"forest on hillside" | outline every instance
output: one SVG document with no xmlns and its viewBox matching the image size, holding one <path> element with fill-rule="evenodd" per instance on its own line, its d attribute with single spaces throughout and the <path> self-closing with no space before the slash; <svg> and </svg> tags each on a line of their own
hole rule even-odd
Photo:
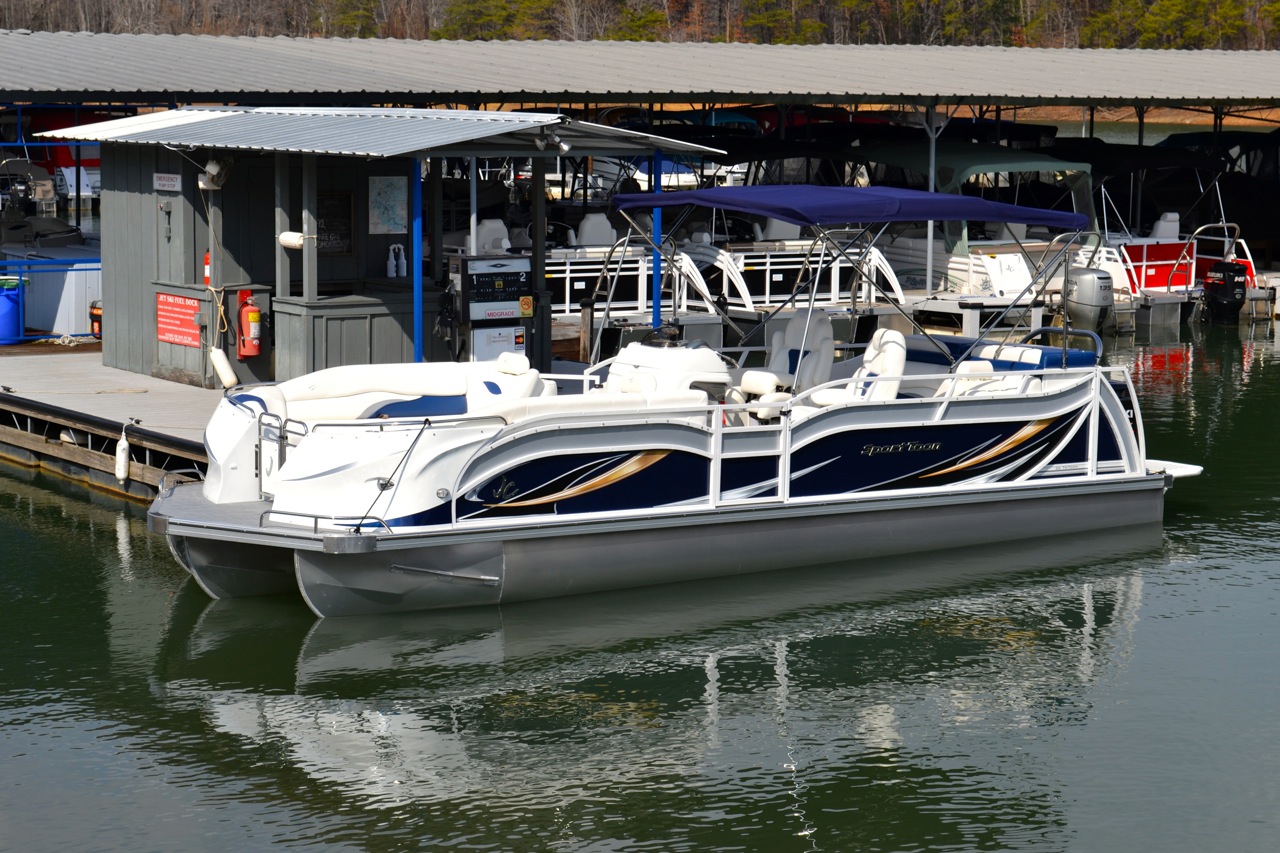
<svg viewBox="0 0 1280 853">
<path fill-rule="evenodd" d="M 1280 0 L 899 0 L 0 0 L 0 29 L 259 36 L 490 40 L 507 39 L 615 40 L 788 44 L 905 44 L 1017 46 L 1060 48 L 1271 49 L 1280 45 Z"/>
</svg>

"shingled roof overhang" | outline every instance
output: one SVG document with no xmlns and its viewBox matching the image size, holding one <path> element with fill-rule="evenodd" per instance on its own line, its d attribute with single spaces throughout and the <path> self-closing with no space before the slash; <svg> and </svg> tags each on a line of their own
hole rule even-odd
<svg viewBox="0 0 1280 853">
<path fill-rule="evenodd" d="M 1059 105 L 1210 108 L 1227 112 L 1280 106 L 1280 51 L 1097 50 L 892 45 L 772 45 L 704 43 L 519 41 L 429 41 L 272 38 L 0 31 L 0 54 L 6 58 L 0 98 L 9 102 L 469 106 L 527 103 L 567 106 L 584 104 L 753 103 L 950 106 L 1020 106 Z"/>
</svg>

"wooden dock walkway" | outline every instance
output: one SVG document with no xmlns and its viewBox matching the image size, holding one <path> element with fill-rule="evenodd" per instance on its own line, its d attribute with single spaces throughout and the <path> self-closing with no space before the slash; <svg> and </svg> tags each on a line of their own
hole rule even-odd
<svg viewBox="0 0 1280 853">
<path fill-rule="evenodd" d="M 27 466 L 44 468 L 103 489 L 149 500 L 165 475 L 196 476 L 206 462 L 202 442 L 203 430 L 223 392 L 199 388 L 103 366 L 99 346 L 86 347 L 86 351 L 50 345 L 38 350 L 25 346 L 7 348 L 0 360 L 0 457 Z M 116 476 L 116 452 L 122 431 L 127 437 L 130 460 L 128 475 L 122 483 Z"/>
</svg>

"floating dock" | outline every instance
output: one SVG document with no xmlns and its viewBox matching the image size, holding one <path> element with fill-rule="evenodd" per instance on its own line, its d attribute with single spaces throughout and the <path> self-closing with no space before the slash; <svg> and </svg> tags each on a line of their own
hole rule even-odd
<svg viewBox="0 0 1280 853">
<path fill-rule="evenodd" d="M 44 469 L 103 490 L 142 500 L 151 500 L 164 477 L 180 480 L 201 477 L 208 463 L 202 441 L 203 430 L 222 395 L 222 391 L 199 388 L 103 366 L 100 345 L 70 348 L 48 343 L 0 348 L 0 458 L 28 467 Z M 127 462 L 116 465 L 123 435 Z"/>
</svg>

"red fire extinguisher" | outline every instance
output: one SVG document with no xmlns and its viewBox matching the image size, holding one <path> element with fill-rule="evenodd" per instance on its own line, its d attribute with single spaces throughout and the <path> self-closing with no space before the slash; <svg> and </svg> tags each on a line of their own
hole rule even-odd
<svg viewBox="0 0 1280 853">
<path fill-rule="evenodd" d="M 210 252 L 206 251 L 204 255 L 204 286 L 210 286 L 211 281 L 210 276 Z"/>
<path fill-rule="evenodd" d="M 237 358 L 241 360 L 259 355 L 261 351 L 261 310 L 251 296 L 240 303 L 238 314 L 238 323 L 239 333 L 237 345 Z"/>
</svg>

